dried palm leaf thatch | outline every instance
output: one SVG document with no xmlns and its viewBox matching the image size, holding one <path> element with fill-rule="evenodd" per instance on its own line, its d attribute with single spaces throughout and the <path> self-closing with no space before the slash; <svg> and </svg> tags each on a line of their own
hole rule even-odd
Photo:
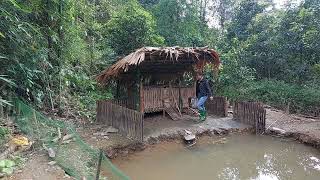
<svg viewBox="0 0 320 180">
<path fill-rule="evenodd" d="M 204 47 L 194 47 L 190 48 L 184 47 L 143 47 L 120 59 L 114 64 L 108 68 L 104 70 L 101 74 L 97 76 L 97 80 L 100 84 L 104 84 L 109 80 L 118 76 L 122 73 L 128 72 L 134 68 L 138 66 L 142 67 L 146 64 L 150 64 L 157 63 L 157 66 L 165 65 L 169 64 L 173 66 L 187 62 L 192 62 L 192 64 L 201 69 L 204 65 L 208 63 L 213 64 L 214 69 L 218 70 L 220 63 L 219 55 L 215 50 Z"/>
</svg>

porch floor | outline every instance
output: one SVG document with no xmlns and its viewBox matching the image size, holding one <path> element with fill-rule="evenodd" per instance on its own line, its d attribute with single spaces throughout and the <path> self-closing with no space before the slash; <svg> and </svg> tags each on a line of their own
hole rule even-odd
<svg viewBox="0 0 320 180">
<path fill-rule="evenodd" d="M 192 132 L 196 133 L 205 131 L 210 130 L 216 130 L 223 129 L 227 130 L 236 129 L 240 130 L 251 127 L 250 126 L 240 123 L 236 121 L 232 120 L 232 115 L 225 117 L 221 118 L 221 117 L 208 116 L 206 121 L 201 123 L 196 123 L 197 117 L 193 117 L 188 115 L 183 115 L 182 119 L 178 121 L 174 121 L 167 116 L 163 117 L 162 114 L 158 114 L 154 115 L 147 115 L 144 120 L 144 139 L 146 140 L 152 137 L 158 137 L 162 135 L 166 135 L 177 134 L 182 131 L 186 129 Z"/>
</svg>

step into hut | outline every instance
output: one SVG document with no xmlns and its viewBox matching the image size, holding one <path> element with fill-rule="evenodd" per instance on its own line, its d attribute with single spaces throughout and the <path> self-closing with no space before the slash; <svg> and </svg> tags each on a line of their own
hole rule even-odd
<svg viewBox="0 0 320 180">
<path fill-rule="evenodd" d="M 117 88 L 116 99 L 118 99 L 113 101 L 128 108 L 136 110 L 142 113 L 167 112 L 173 119 L 177 119 L 182 110 L 189 107 L 189 98 L 194 97 L 196 93 L 195 84 L 195 76 L 197 71 L 203 71 L 205 67 L 212 68 L 213 72 L 217 72 L 220 64 L 219 56 L 215 50 L 204 47 L 200 48 L 196 47 L 191 48 L 173 47 L 143 47 L 120 59 L 111 66 L 107 68 L 96 78 L 101 85 L 116 84 Z"/>
</svg>

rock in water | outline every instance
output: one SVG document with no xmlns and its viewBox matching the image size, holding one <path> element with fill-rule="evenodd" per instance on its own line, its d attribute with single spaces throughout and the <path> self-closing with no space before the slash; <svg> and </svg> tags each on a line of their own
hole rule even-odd
<svg viewBox="0 0 320 180">
<path fill-rule="evenodd" d="M 190 141 L 195 139 L 195 135 L 187 135 L 185 137 L 184 135 L 184 139 L 187 141 Z"/>
<path fill-rule="evenodd" d="M 189 144 L 194 144 L 195 142 L 196 136 L 191 132 L 187 130 L 185 130 L 184 140 L 186 144 L 191 145 Z"/>
<path fill-rule="evenodd" d="M 109 126 L 106 130 L 107 133 L 118 133 L 118 129 L 115 128 L 111 126 Z"/>
</svg>

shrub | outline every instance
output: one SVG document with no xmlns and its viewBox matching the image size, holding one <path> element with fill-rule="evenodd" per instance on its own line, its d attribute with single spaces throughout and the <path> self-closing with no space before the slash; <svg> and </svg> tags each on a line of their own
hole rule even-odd
<svg viewBox="0 0 320 180">
<path fill-rule="evenodd" d="M 270 80 L 263 80 L 257 81 L 244 83 L 239 85 L 229 86 L 223 87 L 219 94 L 226 96 L 231 100 L 245 100 L 260 101 L 270 105 L 278 108 L 283 109 L 290 103 L 290 111 L 294 113 L 309 113 L 320 107 L 320 89 L 315 87 L 304 85 L 306 86 L 301 86 L 297 85 L 289 84 L 282 81 Z"/>
</svg>

